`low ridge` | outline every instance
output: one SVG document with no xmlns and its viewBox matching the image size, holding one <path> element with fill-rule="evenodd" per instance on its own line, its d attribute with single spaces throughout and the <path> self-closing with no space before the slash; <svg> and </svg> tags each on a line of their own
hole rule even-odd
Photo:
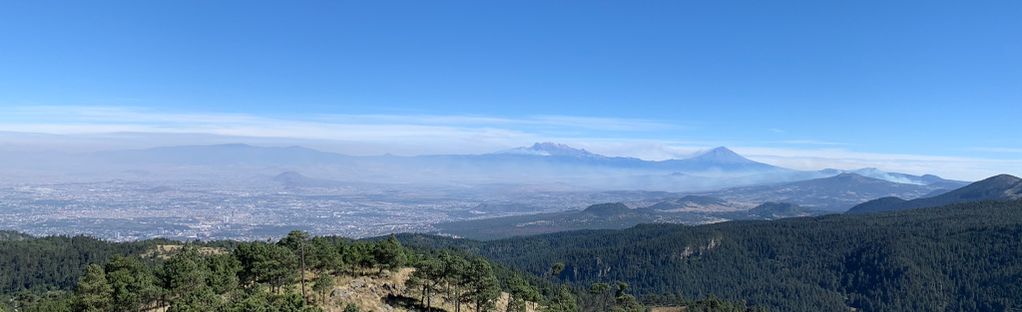
<svg viewBox="0 0 1022 312">
<path fill-rule="evenodd" d="M 621 203 L 606 203 L 604 204 L 598 204 L 592 205 L 586 208 L 583 212 L 600 216 L 612 216 L 633 211 L 627 206 Z"/>
<path fill-rule="evenodd" d="M 999 201 L 1022 199 L 1022 179 L 1011 175 L 1001 174 L 968 185 L 963 187 L 937 196 L 910 200 L 887 197 L 868 201 L 849 209 L 847 213 L 864 213 L 901 210 L 934 207 L 958 203 L 992 200 Z"/>
</svg>

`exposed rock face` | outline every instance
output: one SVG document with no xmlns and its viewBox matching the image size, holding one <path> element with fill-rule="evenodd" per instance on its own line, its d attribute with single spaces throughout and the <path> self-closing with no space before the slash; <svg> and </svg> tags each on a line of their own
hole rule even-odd
<svg viewBox="0 0 1022 312">
<path fill-rule="evenodd" d="M 390 297 L 402 297 L 407 293 L 406 282 L 415 269 L 405 268 L 394 272 L 386 271 L 378 275 L 373 274 L 357 277 L 339 277 L 335 284 L 337 285 L 329 295 L 324 307 L 324 311 L 343 311 L 344 307 L 349 303 L 357 305 L 364 311 L 377 311 L 381 312 L 402 311 L 409 311 L 409 310 L 392 306 L 386 303 L 384 299 Z"/>
<path fill-rule="evenodd" d="M 418 303 L 421 294 L 413 289 L 408 289 L 406 282 L 415 270 L 411 268 L 404 268 L 394 272 L 385 271 L 381 274 L 372 274 L 356 277 L 338 277 L 335 284 L 337 285 L 328 295 L 321 308 L 328 312 L 342 312 L 347 304 L 351 303 L 357 305 L 361 311 L 388 312 L 422 311 L 413 307 L 414 303 Z M 432 298 L 433 308 L 448 311 L 456 311 L 453 302 L 446 302 L 442 296 L 438 295 Z M 496 304 L 495 312 L 505 312 L 508 300 L 508 294 L 502 293 Z M 538 310 L 538 305 L 534 303 L 527 303 L 527 311 L 534 312 Z M 474 311 L 470 306 L 462 305 L 462 312 Z"/>
</svg>

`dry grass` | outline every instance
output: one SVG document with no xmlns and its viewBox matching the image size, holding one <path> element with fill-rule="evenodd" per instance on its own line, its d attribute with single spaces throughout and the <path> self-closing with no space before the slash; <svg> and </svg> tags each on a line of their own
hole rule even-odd
<svg viewBox="0 0 1022 312">
<path fill-rule="evenodd" d="M 386 303 L 384 299 L 389 296 L 393 296 L 418 299 L 421 295 L 418 291 L 407 288 L 406 283 L 415 270 L 411 268 L 403 268 L 396 271 L 385 271 L 379 275 L 374 272 L 359 276 L 345 276 L 335 277 L 335 286 L 332 291 L 327 292 L 325 298 L 320 294 L 313 291 L 311 281 L 315 280 L 315 275 L 309 272 L 305 275 L 309 299 L 319 305 L 326 312 L 342 312 L 348 303 L 357 305 L 361 311 L 382 312 L 405 312 L 410 310 L 404 308 L 392 306 Z M 432 308 L 447 311 L 455 311 L 454 303 L 445 301 L 441 293 L 432 297 Z M 161 245 L 150 253 L 162 257 L 168 257 L 180 249 L 181 245 Z M 486 312 L 505 312 L 509 297 L 507 293 L 502 293 L 496 303 L 496 309 Z M 529 302 L 527 306 L 527 312 L 535 312 L 539 310 L 538 304 Z M 471 305 L 462 304 L 461 312 L 476 312 Z M 301 285 L 297 283 L 288 287 L 290 291 L 299 291 Z M 166 312 L 166 306 L 155 309 L 147 310 L 147 312 Z M 209 248 L 200 252 L 221 253 L 225 251 Z M 654 310 L 654 312 L 673 312 L 681 310 Z"/>
<path fill-rule="evenodd" d="M 408 311 L 407 309 L 391 306 L 383 301 L 389 295 L 410 298 L 419 298 L 421 294 L 415 290 L 407 288 L 406 283 L 408 279 L 415 270 L 411 268 L 404 268 L 394 272 L 386 272 L 380 275 L 370 275 L 355 277 L 345 276 L 337 278 L 335 282 L 336 286 L 325 302 L 319 299 L 319 294 L 316 294 L 317 302 L 322 302 L 321 307 L 328 312 L 341 312 L 347 303 L 354 303 L 363 311 L 388 312 L 399 312 Z M 446 302 L 441 293 L 432 297 L 433 308 L 448 311 L 455 311 L 454 302 Z M 496 309 L 489 312 L 505 312 L 509 295 L 503 292 L 496 303 Z M 538 310 L 538 305 L 530 302 L 527 306 L 527 312 L 534 312 Z M 474 312 L 473 306 L 462 304 L 461 311 L 466 312 Z"/>
<path fill-rule="evenodd" d="M 154 256 L 163 259 L 168 259 L 175 253 L 181 250 L 185 245 L 169 244 L 165 244 L 163 245 L 157 245 L 147 252 L 143 253 L 144 257 Z M 218 255 L 227 253 L 226 249 L 213 247 L 197 247 L 198 253 L 203 256 Z"/>
</svg>

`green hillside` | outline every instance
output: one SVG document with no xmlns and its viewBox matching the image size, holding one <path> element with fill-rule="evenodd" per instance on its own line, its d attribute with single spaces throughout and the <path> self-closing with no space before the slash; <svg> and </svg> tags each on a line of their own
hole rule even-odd
<svg viewBox="0 0 1022 312">
<path fill-rule="evenodd" d="M 356 241 L 335 237 L 310 237 L 304 232 L 294 231 L 278 242 L 236 242 L 232 241 L 187 243 L 158 240 L 124 243 L 114 243 L 83 237 L 34 237 L 12 232 L 0 232 L 0 271 L 4 288 L 0 289 L 0 311 L 49 312 L 225 311 L 232 312 L 430 311 L 555 312 L 598 311 L 645 312 L 624 283 L 600 284 L 572 289 L 539 275 L 531 275 L 497 265 L 482 257 L 454 250 L 425 248 L 406 248 L 391 237 Z M 716 301 L 695 301 L 693 306 Z M 723 302 L 729 306 L 742 306 L 738 303 Z M 690 304 L 686 300 L 671 303 Z"/>
<path fill-rule="evenodd" d="M 168 308 L 172 311 L 209 310 L 242 311 L 255 306 L 275 307 L 266 311 L 331 311 L 320 303 L 331 286 L 322 283 L 318 276 L 352 277 L 369 276 L 375 281 L 402 274 L 410 274 L 404 291 L 381 297 L 366 293 L 356 294 L 358 298 L 376 298 L 413 311 L 428 305 L 450 307 L 463 303 L 463 310 L 470 311 L 481 304 L 528 310 L 559 311 L 642 311 L 641 303 L 650 306 L 712 307 L 722 303 L 740 310 L 752 307 L 781 311 L 1010 311 L 1022 307 L 1022 201 L 956 204 L 944 207 L 871 214 L 852 214 L 764 221 L 741 221 L 699 226 L 667 225 L 641 225 L 630 229 L 578 231 L 483 242 L 413 234 L 398 235 L 398 242 L 384 238 L 356 241 L 332 237 L 309 238 L 299 231 L 277 242 L 217 242 L 187 245 L 163 241 L 112 243 L 81 237 L 38 238 L 7 232 L 0 236 L 4 308 L 20 307 L 18 311 L 133 311 L 140 308 Z M 308 290 L 304 300 L 299 287 L 304 279 Z M 474 292 L 480 284 L 491 289 L 484 294 Z M 331 297 L 329 302 L 342 303 L 346 297 Z"/>
<path fill-rule="evenodd" d="M 409 245 L 440 247 L 452 246 L 478 253 L 502 264 L 541 275 L 554 263 L 565 263 L 557 279 L 578 285 L 617 280 L 625 281 L 648 303 L 667 296 L 698 298 L 712 294 L 725 299 L 742 301 L 780 311 L 839 311 L 853 308 L 863 311 L 1002 311 L 1022 307 L 1022 201 L 966 203 L 944 207 L 865 215 L 837 215 L 769 221 L 744 221 L 698 226 L 668 225 L 643 225 L 625 230 L 580 231 L 484 242 L 417 235 L 402 236 L 402 240 Z"/>
</svg>

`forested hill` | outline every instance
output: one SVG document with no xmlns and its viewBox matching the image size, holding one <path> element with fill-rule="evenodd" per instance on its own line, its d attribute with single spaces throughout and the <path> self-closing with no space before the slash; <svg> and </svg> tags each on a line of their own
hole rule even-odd
<svg viewBox="0 0 1022 312">
<path fill-rule="evenodd" d="M 768 221 L 744 221 L 698 226 L 666 225 L 642 225 L 625 230 L 581 231 L 481 242 L 417 235 L 401 236 L 403 243 L 420 246 L 453 246 L 475 252 L 505 265 L 539 274 L 545 272 L 555 263 L 564 263 L 564 269 L 556 278 L 578 285 L 587 285 L 594 282 L 620 280 L 630 283 L 636 293 L 649 302 L 668 294 L 677 294 L 688 298 L 714 295 L 780 311 L 846 311 L 853 308 L 863 311 L 1001 311 L 1022 308 L 1022 201 L 968 203 L 936 208 L 861 215 L 836 215 Z"/>
<path fill-rule="evenodd" d="M 26 290 L 36 290 L 71 289 L 77 279 L 84 271 L 85 266 L 90 263 L 104 263 L 114 256 L 136 255 L 163 241 L 155 240 L 126 243 L 112 243 L 84 236 L 69 237 L 65 236 L 46 237 L 38 238 L 10 231 L 0 231 L 0 295 Z"/>
<path fill-rule="evenodd" d="M 240 242 L 230 241 L 185 243 L 161 240 L 115 243 L 83 237 L 34 237 L 12 232 L 0 232 L 0 312 L 93 312 L 184 311 L 265 312 L 383 311 L 594 312 L 599 311 L 642 312 L 647 309 L 638 302 L 625 283 L 596 283 L 579 289 L 558 284 L 548 276 L 533 276 L 493 264 L 485 258 L 457 251 L 425 248 L 405 248 L 393 237 L 357 241 L 336 237 L 309 237 L 305 232 L 294 231 L 277 242 Z M 682 304 L 692 311 L 751 311 L 744 303 L 709 299 L 694 301 L 670 300 L 669 304 Z"/>
<path fill-rule="evenodd" d="M 32 237 L 10 232 L 0 232 L 0 283 L 0 311 L 51 312 L 149 311 L 302 312 L 380 310 L 395 311 L 401 307 L 413 310 L 438 311 L 441 304 L 479 311 L 526 311 L 528 306 L 541 303 L 555 311 L 577 311 L 578 302 L 570 289 L 547 283 L 543 295 L 523 275 L 493 266 L 481 257 L 436 250 L 407 250 L 394 239 L 366 242 L 333 237 L 310 237 L 304 232 L 294 231 L 278 242 L 215 242 L 188 244 L 156 240 L 127 243 L 114 243 L 83 237 Z M 631 296 L 627 302 L 623 311 L 638 312 L 643 308 Z"/>
<path fill-rule="evenodd" d="M 310 238 L 298 231 L 277 242 L 218 242 L 186 245 L 156 241 L 112 243 L 81 237 L 36 238 L 9 232 L 0 233 L 0 282 L 0 310 L 21 307 L 16 311 L 136 311 L 147 308 L 168 308 L 172 311 L 250 311 L 252 307 L 273 307 L 267 311 L 319 311 L 322 305 L 349 301 L 349 297 L 326 296 L 334 283 L 361 278 L 382 279 L 414 267 L 417 273 L 402 283 L 410 285 L 395 304 L 429 304 L 458 304 L 464 298 L 465 307 L 480 307 L 480 296 L 470 300 L 462 296 L 486 284 L 485 305 L 504 306 L 506 310 L 520 311 L 534 302 L 545 311 L 642 311 L 641 303 L 690 304 L 685 299 L 712 297 L 707 306 L 720 306 L 717 297 L 733 303 L 738 311 L 752 305 L 775 311 L 893 311 L 1009 311 L 1022 306 L 1022 201 L 959 204 L 945 207 L 859 215 L 836 215 L 768 221 L 741 221 L 699 226 L 642 225 L 626 230 L 582 231 L 482 242 L 412 234 L 397 236 L 400 242 L 389 239 L 358 241 L 329 237 Z M 522 299 L 498 301 L 495 290 L 502 290 L 510 298 Z M 302 279 L 311 290 L 304 297 L 299 290 Z M 165 252 L 163 244 L 177 244 L 178 251 Z M 370 301 L 380 303 L 379 294 Z"/>
<path fill-rule="evenodd" d="M 865 213 L 902 210 L 935 207 L 959 203 L 987 200 L 992 201 L 1009 201 L 1022 199 L 1022 179 L 1011 175 L 1001 174 L 968 185 L 963 187 L 937 196 L 920 198 L 912 200 L 904 200 L 894 197 L 881 198 L 863 203 L 850 209 L 847 213 Z"/>
</svg>

